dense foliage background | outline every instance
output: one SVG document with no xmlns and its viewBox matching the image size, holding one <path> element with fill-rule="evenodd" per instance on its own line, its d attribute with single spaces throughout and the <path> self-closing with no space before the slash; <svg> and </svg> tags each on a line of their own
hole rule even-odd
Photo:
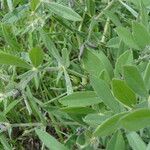
<svg viewBox="0 0 150 150">
<path fill-rule="evenodd" d="M 150 19 L 149 15 L 150 9 L 150 0 L 30 0 L 0 0 L 0 101 L 0 149 L 11 150 L 44 150 L 48 149 L 53 150 L 99 150 L 103 149 L 110 150 L 150 150 L 150 91 Z"/>
</svg>

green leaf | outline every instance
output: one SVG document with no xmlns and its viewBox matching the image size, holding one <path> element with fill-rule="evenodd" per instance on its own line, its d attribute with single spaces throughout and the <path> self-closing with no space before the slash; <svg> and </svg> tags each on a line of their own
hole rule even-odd
<svg viewBox="0 0 150 150">
<path fill-rule="evenodd" d="M 143 4 L 143 1 L 140 1 L 140 15 L 141 23 L 148 29 L 149 24 L 148 19 L 149 21 L 149 18 L 146 6 Z"/>
<path fill-rule="evenodd" d="M 13 56 L 13 55 L 1 52 L 0 53 L 0 64 L 11 65 L 15 65 L 13 66 L 20 67 L 30 69 L 31 69 L 31 65 L 29 64 L 25 61 L 16 56 Z"/>
<path fill-rule="evenodd" d="M 86 115 L 91 113 L 95 113 L 95 110 L 89 107 L 64 107 L 66 108 L 61 108 L 61 110 L 69 114 L 77 115 L 78 114 Z"/>
<path fill-rule="evenodd" d="M 103 62 L 100 60 L 96 53 L 92 52 L 94 51 L 87 50 L 85 53 L 83 60 L 85 69 L 92 75 L 97 76 L 97 77 L 100 76 L 101 71 L 105 69 Z"/>
<path fill-rule="evenodd" d="M 31 0 L 30 4 L 31 6 L 31 10 L 34 11 L 36 10 L 40 3 L 40 0 Z"/>
<path fill-rule="evenodd" d="M 146 28 L 144 27 L 145 26 L 139 23 L 135 22 L 132 24 L 133 36 L 134 38 L 136 43 L 139 47 L 143 49 L 144 48 L 149 45 L 150 45 L 150 34 Z"/>
<path fill-rule="evenodd" d="M 69 20 L 74 21 L 81 21 L 82 19 L 80 15 L 75 12 L 75 11 L 70 8 L 60 4 L 53 2 L 49 2 L 51 3 L 45 3 L 49 10 L 57 15 Z"/>
<path fill-rule="evenodd" d="M 66 49 L 68 48 L 63 48 L 62 51 L 62 56 L 65 68 L 68 68 L 70 65 L 70 60 L 69 56 L 70 52 Z"/>
<path fill-rule="evenodd" d="M 103 122 L 111 116 L 111 114 L 107 113 L 109 114 L 103 114 L 100 113 L 96 114 L 89 114 L 86 116 L 85 117 L 83 120 L 83 121 L 92 126 L 97 126 Z"/>
<path fill-rule="evenodd" d="M 107 43 L 107 47 L 112 48 L 119 48 L 120 38 L 118 37 L 114 37 L 110 39 Z"/>
<path fill-rule="evenodd" d="M 143 97 L 147 97 L 148 96 L 148 92 L 147 91 L 142 77 L 137 67 L 136 66 L 126 65 L 128 66 L 124 66 L 124 76 L 125 80 L 130 88 L 136 93 Z"/>
<path fill-rule="evenodd" d="M 138 6 L 140 6 L 140 4 L 141 0 L 127 0 L 125 1 L 129 1 L 133 3 Z M 146 0 L 142 0 L 143 4 L 146 6 L 150 6 L 150 1 Z"/>
<path fill-rule="evenodd" d="M 133 55 L 132 51 L 128 50 L 129 51 L 125 51 L 122 55 L 120 55 L 116 62 L 115 67 L 115 75 L 118 77 L 120 77 L 120 75 L 123 75 L 123 66 L 126 65 L 134 63 L 133 62 Z"/>
<path fill-rule="evenodd" d="M 73 93 L 73 89 L 71 80 L 69 75 L 66 69 L 64 67 L 63 69 L 66 83 L 67 93 L 69 95 Z"/>
<path fill-rule="evenodd" d="M 44 53 L 42 49 L 38 47 L 34 47 L 36 48 L 32 48 L 29 53 L 30 60 L 31 60 L 33 65 L 36 67 L 37 67 L 42 64 L 44 56 Z"/>
<path fill-rule="evenodd" d="M 109 17 L 110 20 L 117 26 L 121 26 L 121 23 L 117 15 L 111 11 L 106 10 L 105 12 L 104 10 L 104 14 L 108 17 Z"/>
<path fill-rule="evenodd" d="M 122 124 L 122 126 L 131 131 L 135 131 L 146 127 L 150 126 L 150 109 L 138 109 L 134 111 L 129 113 L 130 114 L 125 115 L 122 119 L 121 117 L 120 123 Z"/>
<path fill-rule="evenodd" d="M 112 66 L 110 62 L 103 52 L 100 52 L 98 53 L 91 50 L 86 50 L 83 60 L 85 69 L 92 75 L 97 77 L 100 76 L 101 73 L 105 68 L 108 73 L 111 79 L 113 76 L 113 70 Z"/>
<path fill-rule="evenodd" d="M 128 5 L 122 1 L 120 0 L 119 2 L 130 12 L 133 16 L 137 18 L 138 17 L 138 13 L 132 8 Z"/>
<path fill-rule="evenodd" d="M 133 150 L 146 150 L 146 145 L 140 137 L 136 132 L 129 132 L 131 133 L 127 134 L 127 138 L 129 143 Z"/>
<path fill-rule="evenodd" d="M 13 10 L 13 1 L 11 0 L 6 0 L 7 2 L 7 4 L 10 12 L 11 11 Z"/>
<path fill-rule="evenodd" d="M 70 107 L 84 107 L 100 103 L 103 101 L 96 95 L 96 93 L 92 91 L 86 91 L 84 92 L 76 92 L 70 95 L 64 97 L 59 100 L 59 102 L 65 106 Z"/>
<path fill-rule="evenodd" d="M 120 112 L 120 106 L 119 104 L 112 94 L 110 89 L 107 83 L 104 81 L 100 79 L 95 77 L 91 77 L 91 85 L 92 85 L 94 89 L 97 94 L 98 97 L 103 101 L 105 105 L 112 109 L 114 112 Z"/>
<path fill-rule="evenodd" d="M 0 112 L 0 120 L 1 124 L 3 122 L 8 122 L 7 118 L 5 117 L 3 113 Z"/>
<path fill-rule="evenodd" d="M 20 101 L 19 100 L 15 100 L 9 104 L 4 111 L 4 115 L 8 115 L 6 114 L 9 113 Z"/>
<path fill-rule="evenodd" d="M 1 25 L 3 33 L 4 38 L 7 43 L 13 51 L 22 51 L 21 45 L 19 44 L 16 37 L 12 31 L 12 27 L 11 29 L 10 27 L 5 25 Z"/>
<path fill-rule="evenodd" d="M 12 149 L 8 142 L 8 138 L 7 140 L 5 136 L 1 134 L 0 137 L 0 141 L 3 146 L 4 150 L 12 150 Z"/>
<path fill-rule="evenodd" d="M 117 33 L 121 39 L 122 39 L 124 43 L 130 47 L 130 48 L 139 49 L 136 43 L 135 42 L 131 32 L 127 29 L 123 27 L 119 27 L 116 29 Z"/>
<path fill-rule="evenodd" d="M 126 114 L 125 112 L 118 114 L 113 116 L 105 121 L 100 125 L 97 127 L 94 133 L 94 136 L 106 136 L 111 134 L 117 130 L 120 126 L 119 122 L 120 118 Z"/>
<path fill-rule="evenodd" d="M 36 131 L 36 133 L 40 139 L 46 146 L 48 148 L 51 150 L 68 150 L 65 146 L 56 140 L 56 139 L 46 132 L 43 131 L 39 129 L 34 130 Z"/>
<path fill-rule="evenodd" d="M 103 64 L 108 73 L 111 79 L 114 75 L 113 73 L 113 69 L 112 65 L 109 60 L 107 56 L 101 51 L 99 53 L 95 53 L 99 58 Z"/>
<path fill-rule="evenodd" d="M 40 36 L 45 46 L 48 50 L 51 55 L 60 63 L 62 64 L 61 61 L 62 63 L 61 57 L 55 45 L 51 39 L 47 34 L 46 31 L 45 32 L 42 28 L 39 32 L 40 32 Z"/>
<path fill-rule="evenodd" d="M 36 102 L 36 98 L 33 96 L 29 87 L 30 86 L 27 86 L 26 91 L 26 93 L 25 93 L 28 99 L 29 103 L 29 105 L 30 105 L 34 116 L 39 119 L 40 117 L 40 119 L 43 124 L 46 123 L 45 120 L 45 119 L 42 114 L 40 109 L 39 108 L 39 107 Z"/>
<path fill-rule="evenodd" d="M 95 13 L 95 0 L 86 0 L 87 10 L 90 16 L 92 17 Z"/>
<path fill-rule="evenodd" d="M 70 30 L 70 31 L 75 33 L 80 36 L 84 38 L 86 37 L 86 33 L 83 32 L 78 30 L 79 29 L 76 29 L 75 25 L 70 22 L 69 20 L 65 20 L 65 19 L 59 16 L 56 16 L 54 17 L 56 21 L 57 21 L 63 26 L 67 29 Z"/>
<path fill-rule="evenodd" d="M 146 150 L 150 150 L 150 141 L 149 144 L 147 146 Z"/>
<path fill-rule="evenodd" d="M 12 24 L 23 18 L 28 10 L 29 10 L 29 6 L 25 4 L 25 5 L 20 6 L 16 8 L 12 11 L 8 13 L 3 17 L 2 22 L 6 24 Z"/>
<path fill-rule="evenodd" d="M 77 137 L 76 144 L 81 147 L 83 146 L 83 148 L 85 144 L 86 146 L 86 139 L 84 133 L 82 133 Z"/>
<path fill-rule="evenodd" d="M 106 150 L 125 150 L 125 142 L 121 132 L 119 131 L 117 132 L 113 135 L 111 139 L 108 143 L 107 148 L 106 146 Z"/>
<path fill-rule="evenodd" d="M 135 94 L 123 80 L 113 79 L 112 84 L 113 93 L 116 98 L 122 103 L 127 106 L 132 107 L 136 104 L 136 96 Z"/>
</svg>

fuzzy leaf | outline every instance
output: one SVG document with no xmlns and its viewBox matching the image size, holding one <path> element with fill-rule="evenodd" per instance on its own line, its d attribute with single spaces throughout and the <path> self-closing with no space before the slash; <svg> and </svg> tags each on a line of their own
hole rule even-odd
<svg viewBox="0 0 150 150">
<path fill-rule="evenodd" d="M 36 131 L 36 133 L 40 139 L 46 146 L 47 147 L 51 150 L 68 150 L 63 144 L 59 143 L 56 139 L 46 132 L 43 131 L 39 129 L 34 130 Z"/>
<path fill-rule="evenodd" d="M 42 64 L 44 55 L 44 53 L 42 49 L 38 47 L 34 47 L 36 48 L 32 48 L 29 53 L 29 55 L 33 65 L 36 67 L 37 67 Z"/>
<path fill-rule="evenodd" d="M 118 114 L 113 116 L 105 121 L 100 125 L 97 127 L 94 133 L 94 136 L 106 136 L 111 134 L 120 127 L 119 121 L 121 117 L 125 115 L 126 113 L 123 112 L 123 113 Z"/>
<path fill-rule="evenodd" d="M 124 81 L 116 79 L 113 79 L 112 84 L 113 92 L 115 97 L 122 103 L 127 106 L 132 107 L 136 104 L 136 96 L 135 94 Z"/>
<path fill-rule="evenodd" d="M 130 47 L 130 48 L 139 49 L 136 43 L 135 42 L 131 32 L 127 29 L 123 27 L 119 27 L 116 29 L 117 33 L 121 39 L 122 39 L 124 43 Z"/>
<path fill-rule="evenodd" d="M 22 59 L 19 58 L 19 57 L 9 54 L 1 52 L 0 53 L 0 64 L 9 65 L 13 65 L 17 67 L 20 67 L 24 68 L 31 69 L 31 65 L 27 63 L 27 62 Z"/>
<path fill-rule="evenodd" d="M 106 82 L 98 78 L 94 77 L 92 77 L 91 80 L 91 85 L 92 85 L 94 89 L 97 94 L 97 95 L 104 103 L 104 104 L 110 108 L 115 112 L 120 112 L 120 106 L 119 104 L 112 94 L 110 89 Z"/>
<path fill-rule="evenodd" d="M 144 25 L 140 24 L 141 23 L 134 22 L 132 26 L 133 32 L 133 36 L 137 45 L 141 48 L 143 49 L 144 48 L 149 45 L 150 45 L 150 34 L 146 28 L 145 29 Z"/>
<path fill-rule="evenodd" d="M 81 21 L 82 19 L 80 15 L 75 12 L 75 11 L 70 8 L 60 4 L 53 2 L 49 2 L 51 3 L 45 3 L 49 10 L 57 15 L 69 20 L 74 21 Z"/>
<path fill-rule="evenodd" d="M 136 131 L 143 128 L 150 126 L 150 109 L 139 109 L 137 110 L 136 110 L 132 112 L 131 112 L 123 117 L 120 121 L 122 125 L 122 126 L 131 131 Z"/>
<path fill-rule="evenodd" d="M 147 89 L 146 88 L 142 77 L 137 67 L 129 65 L 128 66 L 124 66 L 124 75 L 125 81 L 126 81 L 128 85 L 133 91 L 141 96 L 147 97 L 148 95 Z"/>
<path fill-rule="evenodd" d="M 70 95 L 64 97 L 59 100 L 59 102 L 65 106 L 70 107 L 84 107 L 100 103 L 103 101 L 96 95 L 96 93 L 92 91 L 86 91 L 84 92 L 76 92 Z"/>
</svg>

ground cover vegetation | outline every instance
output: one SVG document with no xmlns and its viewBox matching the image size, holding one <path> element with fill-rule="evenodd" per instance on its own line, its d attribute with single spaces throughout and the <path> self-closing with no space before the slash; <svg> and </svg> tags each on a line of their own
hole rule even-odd
<svg viewBox="0 0 150 150">
<path fill-rule="evenodd" d="M 104 149 L 109 150 L 150 150 L 150 71 L 150 1 L 148 0 L 30 0 L 0 0 L 0 149 L 3 150 L 61 150 L 100 150 Z"/>
</svg>

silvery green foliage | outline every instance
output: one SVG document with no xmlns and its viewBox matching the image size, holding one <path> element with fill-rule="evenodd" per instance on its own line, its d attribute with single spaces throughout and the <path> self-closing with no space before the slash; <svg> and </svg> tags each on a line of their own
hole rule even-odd
<svg viewBox="0 0 150 150">
<path fill-rule="evenodd" d="M 73 149 L 92 150 L 102 149 L 111 150 L 145 150 L 149 149 L 150 133 L 149 127 L 150 123 L 150 111 L 149 107 L 150 99 L 150 51 L 149 8 L 150 3 L 149 0 L 128 0 L 124 1 L 118 0 L 75 0 L 34 0 L 30 1 L 18 0 L 1 0 L 0 50 L 0 149 L 36 149 L 69 150 Z"/>
</svg>

